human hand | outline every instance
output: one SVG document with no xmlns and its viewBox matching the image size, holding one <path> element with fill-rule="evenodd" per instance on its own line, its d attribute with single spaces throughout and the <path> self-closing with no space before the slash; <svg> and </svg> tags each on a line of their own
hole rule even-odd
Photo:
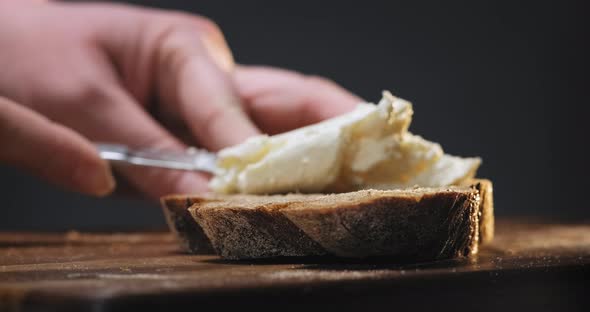
<svg viewBox="0 0 590 312">
<path fill-rule="evenodd" d="M 98 196 L 106 195 L 113 190 L 115 183 L 107 164 L 99 158 L 92 144 L 77 133 L 68 128 L 56 123 L 33 111 L 6 98 L 0 97 L 0 163 L 5 163 L 21 168 L 49 181 L 75 191 Z"/>
<path fill-rule="evenodd" d="M 54 171 L 62 175 L 61 184 L 89 194 L 103 195 L 112 188 L 102 186 L 92 189 L 93 182 L 78 182 L 89 186 L 79 187 L 63 181 L 78 181 L 77 176 L 104 177 L 105 185 L 112 186 L 107 164 L 96 161 L 98 157 L 87 140 L 122 143 L 134 146 L 183 150 L 189 145 L 203 147 L 214 151 L 239 142 L 250 136 L 263 132 L 272 134 L 309 124 L 349 110 L 361 100 L 327 80 L 278 69 L 235 65 L 231 53 L 219 28 L 206 18 L 182 13 L 118 5 L 88 4 L 37 3 L 21 1 L 0 3 L 0 94 L 27 107 L 19 107 L 4 100 L 2 105 L 12 108 L 9 116 L 20 114 L 61 129 L 62 137 L 45 125 L 33 130 L 18 126 L 32 137 L 42 134 L 20 149 L 19 158 L 27 158 L 31 164 L 42 155 L 51 159 L 61 157 L 53 143 L 65 144 L 70 156 L 51 164 L 55 169 L 28 167 L 22 163 L 8 162 L 27 168 L 40 175 L 56 181 Z M 192 193 L 206 190 L 208 177 L 199 173 L 139 168 L 117 168 L 137 189 L 154 198 L 171 193 Z M 25 145 L 30 141 L 9 142 L 5 139 L 0 146 Z M 41 139 L 52 148 L 32 144 Z M 45 115 L 52 123 L 35 114 Z"/>
</svg>

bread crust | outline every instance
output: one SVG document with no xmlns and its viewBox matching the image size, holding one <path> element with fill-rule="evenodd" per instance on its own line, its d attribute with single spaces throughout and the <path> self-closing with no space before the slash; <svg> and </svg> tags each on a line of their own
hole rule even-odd
<svg viewBox="0 0 590 312">
<path fill-rule="evenodd" d="M 182 251 L 195 254 L 213 254 L 214 250 L 208 237 L 206 236 L 201 227 L 193 218 L 187 209 L 194 204 L 208 200 L 210 200 L 206 197 L 179 195 L 172 195 L 161 198 L 161 203 L 166 221 L 170 230 L 177 238 Z"/>
<path fill-rule="evenodd" d="M 384 256 L 393 257 L 403 260 L 427 260 L 452 258 L 466 256 L 477 251 L 478 235 L 476 220 L 477 192 L 453 190 L 449 191 L 426 193 L 419 197 L 387 196 L 371 199 L 348 205 L 310 209 L 304 204 L 296 204 L 280 211 L 314 240 L 324 247 L 329 254 L 342 257 L 363 257 Z"/>
<path fill-rule="evenodd" d="M 494 236 L 495 223 L 494 214 L 493 185 L 491 181 L 487 179 L 470 179 L 462 183 L 465 186 L 470 186 L 478 191 L 480 196 L 479 219 L 479 228 L 480 244 L 485 244 L 489 243 L 493 240 Z"/>
</svg>

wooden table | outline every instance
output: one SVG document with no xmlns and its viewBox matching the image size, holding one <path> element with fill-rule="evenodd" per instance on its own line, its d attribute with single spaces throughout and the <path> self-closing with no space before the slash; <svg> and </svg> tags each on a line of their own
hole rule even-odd
<svg viewBox="0 0 590 312">
<path fill-rule="evenodd" d="M 214 256 L 187 255 L 179 252 L 173 237 L 166 233 L 136 233 L 96 234 L 72 232 L 59 234 L 25 233 L 0 233 L 0 310 L 51 311 L 85 310 L 92 311 L 141 311 L 163 308 L 170 311 L 189 305 L 191 310 L 200 310 L 209 305 L 217 310 L 227 307 L 301 311 L 310 307 L 330 309 L 340 307 L 368 311 L 374 307 L 392 310 L 404 307 L 419 310 L 439 311 L 444 308 L 469 311 L 528 310 L 590 311 L 590 224 L 554 224 L 499 220 L 495 242 L 482 249 L 479 255 L 470 259 L 414 264 L 395 263 L 391 261 L 367 262 L 319 258 L 311 259 L 282 259 L 267 261 L 234 262 L 224 261 Z"/>
</svg>

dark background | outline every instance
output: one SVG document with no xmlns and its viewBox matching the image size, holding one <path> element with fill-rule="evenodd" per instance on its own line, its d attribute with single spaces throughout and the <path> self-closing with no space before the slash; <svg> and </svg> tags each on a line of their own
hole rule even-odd
<svg viewBox="0 0 590 312">
<path fill-rule="evenodd" d="M 588 85 L 588 10 L 583 1 L 388 1 L 378 2 L 358 1 L 347 4 L 341 2 L 263 1 L 135 1 L 140 4 L 186 10 L 210 17 L 220 25 L 239 63 L 272 65 L 328 77 L 370 101 L 379 101 L 381 90 L 386 89 L 413 102 L 415 111 L 411 131 L 441 144 L 448 153 L 464 156 L 481 156 L 484 161 L 478 175 L 492 179 L 495 184 L 496 211 L 498 216 L 517 215 L 541 216 L 559 219 L 590 219 L 590 208 L 585 199 L 587 172 L 586 164 Z M 3 202 L 0 230 L 125 229 L 159 228 L 166 226 L 158 204 L 122 198 L 95 199 L 59 190 L 4 166 L 0 171 L 0 192 Z"/>
</svg>

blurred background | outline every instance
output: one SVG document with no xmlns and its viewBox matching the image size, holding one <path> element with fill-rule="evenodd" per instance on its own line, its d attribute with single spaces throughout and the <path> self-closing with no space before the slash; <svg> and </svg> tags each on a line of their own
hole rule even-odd
<svg viewBox="0 0 590 312">
<path fill-rule="evenodd" d="M 265 64 L 328 77 L 369 101 L 378 101 L 384 88 L 414 103 L 415 116 L 410 131 L 442 144 L 447 153 L 464 156 L 482 156 L 483 163 L 478 176 L 492 179 L 495 186 L 496 212 L 498 216 L 526 216 L 573 220 L 590 219 L 590 208 L 585 197 L 586 185 L 587 135 L 586 107 L 590 104 L 588 92 L 588 30 L 587 5 L 582 1 L 360 1 L 350 3 L 310 1 L 207 1 L 132 1 L 136 4 L 189 11 L 209 17 L 220 25 L 238 62 L 246 64 Z M 0 218 L 0 230 L 127 230 L 164 228 L 165 224 L 159 204 L 138 199 L 118 198 L 95 199 L 57 189 L 13 169 L 0 166 L 0 190 L 3 214 Z"/>
</svg>

